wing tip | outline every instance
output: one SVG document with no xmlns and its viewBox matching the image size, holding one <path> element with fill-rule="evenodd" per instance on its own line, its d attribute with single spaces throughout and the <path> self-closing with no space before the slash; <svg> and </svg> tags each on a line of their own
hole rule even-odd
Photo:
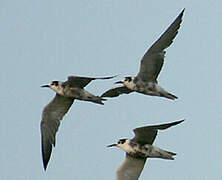
<svg viewBox="0 0 222 180">
<path fill-rule="evenodd" d="M 110 79 L 114 78 L 118 76 L 119 76 L 119 74 L 117 75 L 111 76 L 101 77 L 93 78 L 93 80 L 97 80 L 98 79 L 102 80 L 105 79 L 103 80 Z"/>
<path fill-rule="evenodd" d="M 120 75 L 118 74 L 119 75 L 110 76 L 103 78 L 106 79 L 111 79 L 116 77 Z"/>
<path fill-rule="evenodd" d="M 167 124 L 165 124 L 169 126 L 168 127 L 166 126 L 167 127 L 163 129 L 167 129 L 171 127 L 179 124 L 185 121 L 185 119 L 183 119 L 181 120 L 175 121 Z M 160 130 L 161 130 L 161 129 L 160 128 Z"/>
<path fill-rule="evenodd" d="M 50 148 L 49 152 L 42 152 L 42 153 L 43 167 L 45 171 L 46 171 L 50 158 L 51 154 L 51 150 Z M 44 150 L 44 149 L 43 148 L 43 150 Z"/>
<path fill-rule="evenodd" d="M 185 10 L 185 8 L 183 8 L 181 12 L 181 14 L 183 14 Z"/>
<path fill-rule="evenodd" d="M 46 172 L 46 170 L 51 156 L 52 150 L 53 143 L 52 145 L 50 142 L 45 142 L 45 144 L 42 138 L 42 155 L 43 167 Z"/>
<path fill-rule="evenodd" d="M 178 19 L 181 19 L 184 13 L 185 9 L 184 7 L 178 16 Z"/>
<path fill-rule="evenodd" d="M 45 157 L 49 155 L 45 154 L 42 154 L 43 166 L 44 170 L 46 171 L 48 165 L 49 159 L 51 157 Z"/>
<path fill-rule="evenodd" d="M 166 127 L 166 129 L 173 126 L 177 125 L 185 121 L 185 119 L 181 119 L 183 120 L 180 120 L 169 123 L 169 125 L 170 126 Z"/>
<path fill-rule="evenodd" d="M 185 119 L 181 119 L 183 120 L 176 121 L 175 120 L 174 125 L 176 125 L 181 123 L 185 121 Z"/>
<path fill-rule="evenodd" d="M 43 161 L 43 167 L 45 172 L 47 168 L 47 164 L 49 164 Z"/>
</svg>

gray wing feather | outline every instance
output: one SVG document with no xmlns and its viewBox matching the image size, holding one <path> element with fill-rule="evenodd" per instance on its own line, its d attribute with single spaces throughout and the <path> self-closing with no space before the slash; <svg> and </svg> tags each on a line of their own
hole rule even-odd
<svg viewBox="0 0 222 180">
<path fill-rule="evenodd" d="M 66 114 L 73 103 L 74 99 L 73 98 L 69 98 L 56 94 L 56 95 L 52 101 L 45 107 L 42 113 L 41 130 L 42 151 L 42 154 L 44 169 L 46 169 L 47 165 L 51 155 L 52 147 L 53 146 L 55 146 L 55 136 L 61 121 L 64 115 Z"/>
<path fill-rule="evenodd" d="M 137 76 L 138 77 L 145 81 L 156 81 L 157 78 L 160 72 L 163 65 L 165 52 L 164 50 L 172 44 L 173 40 L 177 34 L 178 32 L 178 30 L 182 21 L 182 17 L 184 12 L 184 8 L 182 11 L 174 21 L 168 28 L 160 37 L 148 50 L 143 57 L 141 61 L 140 71 L 139 72 Z"/>
<path fill-rule="evenodd" d="M 121 87 L 116 87 L 109 90 L 104 93 L 103 93 L 101 97 L 116 97 L 122 94 L 128 94 L 132 92 L 133 92 L 133 91 L 129 89 L 125 86 L 119 86 Z"/>
<path fill-rule="evenodd" d="M 148 126 L 137 128 L 133 130 L 135 134 L 135 138 L 134 136 L 133 141 L 140 143 L 143 145 L 146 144 L 150 144 L 152 145 L 156 137 L 158 130 L 163 130 L 168 128 L 172 126 L 174 126 L 183 122 L 185 120 L 179 120 L 181 121 L 177 121 L 170 123 L 162 124 L 160 125 Z"/>
<path fill-rule="evenodd" d="M 110 79 L 115 77 L 117 76 L 102 77 L 95 78 L 89 77 L 72 76 L 69 76 L 67 82 L 66 80 L 65 84 L 67 83 L 72 87 L 76 87 L 83 88 L 89 84 L 92 80 L 103 79 L 103 80 L 108 79 Z"/>
<path fill-rule="evenodd" d="M 118 168 L 116 172 L 117 180 L 138 180 L 139 177 L 144 167 L 146 160 L 146 158 L 142 159 L 132 157 L 127 154 L 126 155 L 125 159 L 122 163 Z"/>
</svg>

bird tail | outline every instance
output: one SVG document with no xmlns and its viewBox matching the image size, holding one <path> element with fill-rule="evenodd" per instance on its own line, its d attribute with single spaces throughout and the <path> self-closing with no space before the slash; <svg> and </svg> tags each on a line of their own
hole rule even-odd
<svg viewBox="0 0 222 180">
<path fill-rule="evenodd" d="M 178 97 L 168 92 L 158 85 L 156 85 L 156 89 L 159 94 L 160 97 L 163 97 L 174 100 L 178 98 Z"/>
<path fill-rule="evenodd" d="M 164 90 L 163 88 L 159 87 L 159 94 L 162 98 L 163 97 L 174 100 L 178 98 L 178 97 Z"/>
<path fill-rule="evenodd" d="M 160 96 L 165 97 L 169 99 L 170 99 L 174 100 L 178 98 L 178 97 L 170 93 L 167 92 L 165 93 L 160 94 Z"/>
<path fill-rule="evenodd" d="M 174 157 L 172 157 L 176 155 L 176 153 L 168 151 L 162 150 L 162 153 L 164 156 L 163 160 L 164 159 L 174 160 Z"/>
<path fill-rule="evenodd" d="M 95 96 L 92 100 L 92 102 L 99 104 L 104 105 L 103 101 L 106 101 L 108 99 L 105 99 L 99 96 Z"/>
<path fill-rule="evenodd" d="M 107 100 L 99 96 L 96 96 L 92 94 L 87 91 L 84 91 L 84 93 L 80 99 L 81 100 L 87 101 L 103 105 L 105 104 L 102 102 Z"/>
<path fill-rule="evenodd" d="M 172 157 L 176 155 L 176 153 L 164 150 L 157 147 L 152 147 L 154 148 L 153 151 L 151 158 L 153 157 L 154 158 L 159 158 L 171 160 L 174 160 L 174 157 Z"/>
<path fill-rule="evenodd" d="M 99 96 L 95 96 L 91 94 L 89 95 L 83 100 L 87 101 L 99 104 L 104 105 L 103 101 L 105 101 L 107 100 Z"/>
</svg>

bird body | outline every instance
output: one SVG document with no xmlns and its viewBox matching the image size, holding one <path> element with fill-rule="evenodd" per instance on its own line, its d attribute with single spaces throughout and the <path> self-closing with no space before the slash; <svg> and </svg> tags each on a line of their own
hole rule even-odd
<svg viewBox="0 0 222 180">
<path fill-rule="evenodd" d="M 172 160 L 175 158 L 171 157 L 177 154 L 175 153 L 163 150 L 159 148 L 149 144 L 146 144 L 142 145 L 127 138 L 124 144 L 117 144 L 117 147 L 119 147 L 122 149 L 129 155 L 136 158 L 157 158 L 168 159 Z"/>
<path fill-rule="evenodd" d="M 165 97 L 169 99 L 174 99 L 178 98 L 174 95 L 170 93 L 165 90 L 160 86 L 159 86 L 157 82 L 151 81 L 144 81 L 140 78 L 136 77 L 127 77 L 129 78 L 125 78 L 125 80 L 116 83 L 123 83 L 129 90 L 144 94 L 146 95 L 155 96 Z"/>
<path fill-rule="evenodd" d="M 64 92 L 65 96 L 73 97 L 74 98 L 80 100 L 87 101 L 99 104 L 103 104 L 101 105 L 105 104 L 101 101 L 106 101 L 106 99 L 99 97 L 101 96 L 96 96 L 83 89 L 74 87 L 73 87 L 69 89 L 67 88 L 68 89 L 64 89 Z"/>
<path fill-rule="evenodd" d="M 82 88 L 76 86 L 72 86 L 70 83 L 57 81 L 53 81 L 51 84 L 43 86 L 46 87 L 48 87 L 55 91 L 58 94 L 65 97 L 72 98 L 80 100 L 92 102 L 100 104 L 103 104 L 102 100 L 103 101 L 105 101 L 105 99 L 98 96 L 96 96 L 90 93 Z"/>
</svg>

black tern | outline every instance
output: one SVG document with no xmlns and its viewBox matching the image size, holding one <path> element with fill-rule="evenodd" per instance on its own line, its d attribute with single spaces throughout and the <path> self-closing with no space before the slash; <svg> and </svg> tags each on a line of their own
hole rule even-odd
<svg viewBox="0 0 222 180">
<path fill-rule="evenodd" d="M 84 90 L 84 87 L 88 85 L 92 80 L 101 79 L 110 79 L 116 76 L 109 77 L 93 78 L 89 77 L 69 76 L 67 81 L 63 82 L 57 81 L 53 81 L 48 85 L 44 85 L 40 87 L 46 87 L 50 88 L 56 92 L 56 94 L 53 100 L 47 105 L 45 107 L 42 113 L 41 128 L 42 151 L 43 164 L 45 171 L 51 155 L 52 150 L 52 146 L 55 146 L 55 136 L 61 121 L 63 117 L 68 111 L 72 105 L 74 100 L 75 99 L 92 102 L 95 103 L 104 105 L 102 101 L 106 99 L 104 99 L 98 96 L 94 96 L 94 95 Z"/>
<path fill-rule="evenodd" d="M 166 53 L 165 49 L 171 45 L 178 32 L 178 30 L 182 21 L 182 17 L 184 12 L 184 8 L 182 11 L 174 21 L 168 28 L 160 37 L 148 50 L 143 57 L 141 61 L 140 70 L 136 77 L 125 77 L 125 79 L 121 81 L 115 82 L 123 84 L 123 86 L 113 88 L 109 90 L 102 94 L 102 97 L 116 97 L 122 94 L 128 94 L 135 91 L 146 95 L 157 96 L 163 97 L 174 100 L 178 98 L 174 95 L 166 91 L 161 87 L 158 85 L 157 78 L 160 72 L 164 62 L 165 53 Z"/>
<path fill-rule="evenodd" d="M 170 160 L 174 160 L 174 155 L 175 157 L 176 153 L 167 151 L 159 148 L 152 145 L 156 137 L 158 130 L 163 130 L 175 125 L 179 124 L 185 120 L 181 120 L 175 122 L 164 124 L 158 125 L 148 126 L 137 128 L 133 130 L 135 134 L 134 138 L 132 139 L 121 139 L 115 144 L 108 145 L 107 147 L 111 147 L 115 146 L 120 148 L 124 150 L 126 153 L 126 157 L 122 164 L 119 166 L 116 172 L 117 180 L 138 180 L 139 177 L 144 167 L 147 158 L 160 158 Z"/>
</svg>

